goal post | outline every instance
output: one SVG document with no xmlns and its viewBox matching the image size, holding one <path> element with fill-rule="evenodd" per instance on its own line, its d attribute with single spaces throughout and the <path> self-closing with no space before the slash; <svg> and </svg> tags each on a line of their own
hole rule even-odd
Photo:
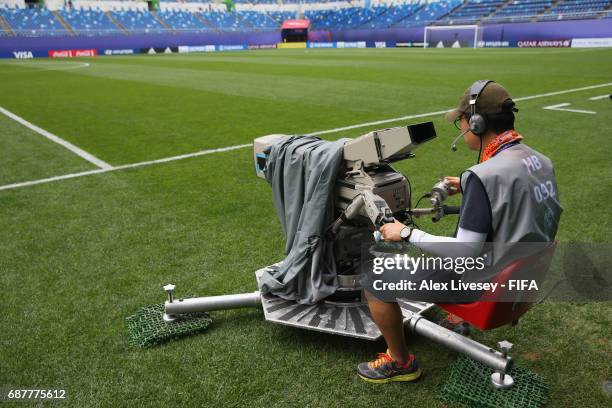
<svg viewBox="0 0 612 408">
<path fill-rule="evenodd" d="M 483 29 L 477 25 L 453 25 L 449 26 L 426 26 L 424 30 L 424 48 L 477 48 L 482 41 L 482 37 Z"/>
</svg>

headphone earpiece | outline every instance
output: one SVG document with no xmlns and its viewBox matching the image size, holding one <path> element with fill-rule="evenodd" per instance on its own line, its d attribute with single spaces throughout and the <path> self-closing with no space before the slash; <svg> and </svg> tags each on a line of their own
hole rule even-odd
<svg viewBox="0 0 612 408">
<path fill-rule="evenodd" d="M 477 136 L 481 137 L 485 134 L 487 129 L 487 125 L 486 120 L 484 116 L 480 114 L 475 114 L 470 117 L 469 124 L 470 131 Z"/>
<path fill-rule="evenodd" d="M 470 88 L 470 109 L 469 130 L 474 134 L 481 137 L 486 133 L 488 127 L 487 122 L 485 116 L 481 114 L 476 112 L 476 104 L 482 92 L 486 86 L 490 83 L 495 81 L 485 80 L 477 80 Z"/>
</svg>

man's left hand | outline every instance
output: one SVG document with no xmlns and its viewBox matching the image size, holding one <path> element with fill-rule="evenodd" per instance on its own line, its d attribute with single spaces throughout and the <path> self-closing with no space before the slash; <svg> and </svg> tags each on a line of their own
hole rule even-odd
<svg viewBox="0 0 612 408">
<path fill-rule="evenodd" d="M 401 230 L 407 226 L 396 220 L 392 223 L 385 224 L 379 229 L 385 241 L 393 241 L 397 242 L 402 240 L 400 233 Z"/>
</svg>

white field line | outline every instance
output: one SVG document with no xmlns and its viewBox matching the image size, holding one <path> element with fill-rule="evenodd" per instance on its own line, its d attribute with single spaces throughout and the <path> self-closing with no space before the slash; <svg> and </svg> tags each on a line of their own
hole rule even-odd
<svg viewBox="0 0 612 408">
<path fill-rule="evenodd" d="M 612 86 L 612 82 L 596 85 L 579 88 L 570 89 L 561 91 L 553 92 L 542 94 L 518 98 L 514 98 L 514 101 L 521 101 L 535 99 L 539 98 L 559 95 L 587 90 L 595 89 L 610 86 Z"/>
<path fill-rule="evenodd" d="M 201 156 L 221 152 L 230 151 L 252 146 L 252 144 L 243 144 L 234 146 L 205 150 L 192 153 L 175 156 L 154 160 L 122 165 L 103 169 L 96 169 L 82 172 L 63 175 L 47 178 L 11 184 L 0 186 L 0 190 L 5 190 L 52 182 L 62 180 L 109 172 L 114 171 L 147 166 L 157 164 L 175 161 L 193 157 Z"/>
<path fill-rule="evenodd" d="M 16 183 L 0 186 L 0 190 L 6 190 L 46 183 L 113 171 L 140 167 L 179 160 L 221 152 L 235 150 L 252 146 L 252 143 L 232 146 L 215 149 L 205 150 L 187 154 L 148 161 L 122 165 L 105 169 L 99 169 L 57 176 L 48 178 Z M 378 121 L 352 125 L 340 128 L 325 130 L 310 133 L 307 135 L 319 135 L 381 124 L 395 122 L 410 119 L 439 115 L 446 113 L 448 110 L 432 112 L 387 119 Z M 577 88 L 542 94 L 518 98 L 513 99 L 516 101 L 527 100 L 552 96 L 604 87 L 608 86 L 612 86 L 612 83 L 606 83 L 587 87 Z"/>
<path fill-rule="evenodd" d="M 377 121 L 337 128 L 309 133 L 306 135 L 315 136 L 325 134 L 332 133 L 364 127 L 388 123 L 411 119 L 445 114 L 448 110 L 446 110 L 406 116 L 384 120 Z M 521 101 L 559 95 L 575 92 L 599 88 L 608 86 L 612 86 L 612 82 L 610 83 L 600 84 L 586 87 L 576 88 L 548 93 L 516 98 L 514 98 L 514 101 Z"/>
<path fill-rule="evenodd" d="M 420 114 L 411 115 L 395 118 L 389 119 L 370 122 L 332 129 L 314 132 L 306 134 L 308 136 L 314 136 L 332 133 L 359 128 L 382 124 L 424 117 L 442 115 L 449 111 L 447 109 L 442 111 L 431 112 Z"/>
<path fill-rule="evenodd" d="M 606 99 L 610 97 L 610 94 L 607 94 L 599 96 L 589 98 L 589 100 L 597 100 Z"/>
<path fill-rule="evenodd" d="M 89 67 L 91 63 L 76 62 L 72 61 L 38 62 L 30 59 L 31 63 L 26 60 L 15 60 L 17 61 L 0 62 L 0 66 L 16 66 L 21 68 L 25 67 L 28 69 L 22 69 L 18 71 L 10 72 L 3 72 L 2 75 L 13 74 L 20 74 L 26 72 L 33 72 L 42 70 L 49 71 L 61 71 L 77 69 Z M 67 65 L 69 64 L 77 64 L 75 65 Z"/>
<path fill-rule="evenodd" d="M 591 114 L 596 114 L 596 112 L 592 111 L 573 109 L 566 108 L 566 107 L 572 105 L 569 103 L 562 103 L 560 104 L 543 107 L 543 109 L 548 110 L 565 111 L 574 113 Z"/>
<path fill-rule="evenodd" d="M 65 140 L 33 124 L 0 106 L 0 112 L 10 118 L 35 132 L 60 145 L 93 164 L 102 169 L 112 169 L 111 165 L 103 161 Z"/>
</svg>

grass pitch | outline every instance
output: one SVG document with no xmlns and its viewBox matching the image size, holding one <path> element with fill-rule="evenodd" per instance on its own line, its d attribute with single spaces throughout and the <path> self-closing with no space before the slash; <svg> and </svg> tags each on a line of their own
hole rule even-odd
<svg viewBox="0 0 612 408">
<path fill-rule="evenodd" d="M 123 319 L 142 306 L 163 301 L 162 283 L 176 283 L 178 296 L 189 294 L 213 295 L 256 290 L 254 270 L 283 258 L 284 242 L 267 183 L 255 178 L 249 148 L 0 191 L 0 279 L 4 302 L 0 331 L 0 384 L 23 388 L 68 388 L 70 397 L 67 406 L 266 406 L 443 407 L 434 394 L 455 354 L 422 338 L 410 337 L 410 347 L 426 371 L 417 384 L 369 385 L 356 378 L 355 365 L 372 357 L 383 345 L 272 325 L 256 310 L 214 312 L 215 321 L 207 333 L 144 351 L 129 348 Z M 114 166 L 252 142 L 253 137 L 273 133 L 306 133 L 407 115 L 439 111 L 454 107 L 464 90 L 476 79 L 489 78 L 504 84 L 515 98 L 542 94 L 612 82 L 612 50 L 371 50 L 280 50 L 211 54 L 105 57 L 67 61 L 0 61 L 0 106 L 53 133 Z M 517 127 L 530 145 L 548 155 L 555 165 L 564 212 L 558 238 L 561 242 L 611 242 L 612 167 L 609 157 L 612 112 L 610 99 L 588 99 L 612 92 L 610 85 L 600 88 L 520 101 Z M 488 345 L 505 338 L 514 343 L 516 362 L 545 376 L 551 386 L 549 407 L 604 407 L 612 402 L 600 385 L 612 376 L 612 311 L 609 303 L 570 304 L 544 303 L 526 315 L 518 326 L 474 335 Z M 92 164 L 0 114 L 0 186 L 94 169 Z M 412 180 L 414 194 L 428 191 L 438 175 L 455 175 L 475 162 L 475 155 L 462 146 L 455 155 L 448 150 L 455 128 L 434 116 L 439 138 L 417 151 L 417 158 L 395 166 Z M 439 223 L 422 222 L 422 228 L 434 233 L 452 233 L 455 221 L 449 218 Z M 324 138 L 354 137 L 386 124 L 328 134 Z M 598 112 L 593 115 L 541 109 L 561 103 L 571 103 L 571 108 Z"/>
</svg>

